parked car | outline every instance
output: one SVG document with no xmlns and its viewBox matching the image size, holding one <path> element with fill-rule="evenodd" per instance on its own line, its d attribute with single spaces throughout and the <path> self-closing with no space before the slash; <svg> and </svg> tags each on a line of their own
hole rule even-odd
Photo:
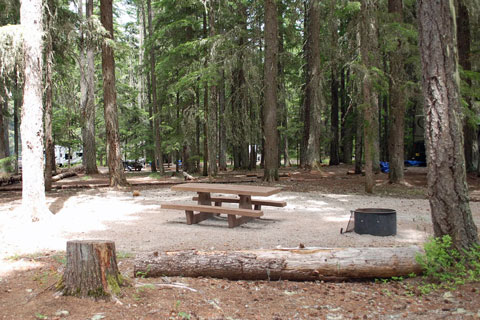
<svg viewBox="0 0 480 320">
<path fill-rule="evenodd" d="M 137 171 L 141 171 L 143 167 L 143 165 L 141 162 L 133 160 L 125 160 L 127 161 L 123 161 L 124 170 L 133 171 L 133 170 Z"/>
</svg>

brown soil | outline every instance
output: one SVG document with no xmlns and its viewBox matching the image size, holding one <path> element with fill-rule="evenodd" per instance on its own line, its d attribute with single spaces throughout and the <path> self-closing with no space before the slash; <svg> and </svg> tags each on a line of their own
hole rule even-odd
<svg viewBox="0 0 480 320">
<path fill-rule="evenodd" d="M 345 282 L 234 281 L 205 278 L 168 277 L 147 279 L 133 277 L 133 255 L 117 251 L 120 270 L 128 283 L 114 301 L 93 300 L 59 296 L 55 290 L 55 285 L 63 273 L 65 260 L 64 251 L 49 251 L 32 255 L 12 256 L 0 263 L 0 319 L 86 319 L 401 319 L 480 319 L 480 287 L 478 283 L 463 285 L 453 291 L 441 290 L 422 295 L 419 291 L 420 277 L 401 281 L 368 280 Z M 363 177 L 359 175 L 347 175 L 350 166 L 326 167 L 320 172 L 307 172 L 284 169 L 280 183 L 288 192 L 323 192 L 333 194 L 352 194 L 363 195 Z M 406 185 L 396 186 L 387 183 L 387 175 L 378 173 L 376 193 L 385 196 L 406 199 L 425 199 L 426 168 L 409 168 L 406 172 Z M 147 172 L 128 174 L 133 190 L 143 190 L 157 188 L 156 184 L 168 184 L 182 182 L 180 178 L 164 178 L 157 180 L 149 178 Z M 61 181 L 56 184 L 58 188 L 89 187 L 109 183 L 105 174 L 87 178 L 81 176 Z M 261 181 L 240 172 L 222 174 L 218 181 Z M 472 201 L 480 201 L 480 180 L 473 175 L 468 178 Z M 0 203 L 19 201 L 20 194 L 15 191 L 0 191 Z M 57 191 L 57 195 L 61 200 L 61 194 L 82 192 L 76 189 Z"/>
</svg>

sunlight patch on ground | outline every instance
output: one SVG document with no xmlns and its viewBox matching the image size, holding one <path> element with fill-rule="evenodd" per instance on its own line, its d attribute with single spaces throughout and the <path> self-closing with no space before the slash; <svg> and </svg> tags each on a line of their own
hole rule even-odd
<svg viewBox="0 0 480 320">
<path fill-rule="evenodd" d="M 9 214 L 0 216 L 0 242 L 10 244 L 18 254 L 38 252 L 46 249 L 65 250 L 65 245 L 69 235 L 73 233 L 86 234 L 93 231 L 105 231 L 112 227 L 107 224 L 113 222 L 127 224 L 131 224 L 139 219 L 138 215 L 147 210 L 158 209 L 158 205 L 142 203 L 128 193 L 108 192 L 104 193 L 98 193 L 93 196 L 89 193 L 77 196 L 75 195 L 63 198 L 49 199 L 48 204 L 52 205 L 57 201 L 58 210 L 48 221 L 33 223 L 23 221 L 18 217 L 19 213 L 9 209 Z M 0 247 L 0 258 L 3 251 Z M 21 204 L 18 202 L 17 207 Z"/>
<path fill-rule="evenodd" d="M 428 238 L 429 234 L 427 234 L 424 230 L 408 229 L 398 230 L 396 237 L 401 241 L 407 243 L 412 243 L 412 244 L 425 241 Z"/>
<path fill-rule="evenodd" d="M 332 222 L 348 222 L 350 218 L 350 215 L 345 215 L 343 216 L 331 216 L 323 217 L 322 219 L 323 221 Z"/>
<path fill-rule="evenodd" d="M 11 273 L 35 268 L 40 268 L 43 264 L 36 261 L 21 259 L 18 260 L 14 259 L 1 259 L 0 257 L 0 286 L 3 280 L 2 277 L 8 277 Z"/>
</svg>

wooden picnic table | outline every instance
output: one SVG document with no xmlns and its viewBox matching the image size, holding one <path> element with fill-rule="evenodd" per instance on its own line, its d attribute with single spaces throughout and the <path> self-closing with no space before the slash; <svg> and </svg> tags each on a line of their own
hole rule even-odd
<svg viewBox="0 0 480 320">
<path fill-rule="evenodd" d="M 270 196 L 279 192 L 283 189 L 276 187 L 254 186 L 248 185 L 226 184 L 196 183 L 184 183 L 186 184 L 175 185 L 171 189 L 175 191 L 186 191 L 195 192 L 199 195 L 191 200 L 197 200 L 197 205 L 188 204 L 168 203 L 162 204 L 162 208 L 167 209 L 174 209 L 185 210 L 187 220 L 187 224 L 194 224 L 209 218 L 215 214 L 219 214 L 223 213 L 228 215 L 228 223 L 230 228 L 240 225 L 254 218 L 258 218 L 264 214 L 261 210 L 261 205 L 280 207 L 286 206 L 286 202 L 282 201 L 256 200 L 252 200 L 252 196 Z M 237 195 L 239 198 L 225 197 L 212 197 L 212 193 L 226 194 L 231 195 Z M 223 202 L 228 203 L 239 203 L 238 208 L 221 207 Z M 194 215 L 194 211 L 200 212 Z"/>
</svg>

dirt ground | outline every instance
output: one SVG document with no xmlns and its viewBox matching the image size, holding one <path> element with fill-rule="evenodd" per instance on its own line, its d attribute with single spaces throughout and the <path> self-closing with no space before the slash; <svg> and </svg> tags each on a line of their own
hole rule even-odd
<svg viewBox="0 0 480 320">
<path fill-rule="evenodd" d="M 165 201 L 186 201 L 193 195 L 171 192 L 169 186 L 183 181 L 171 174 L 164 178 L 154 180 L 145 172 L 127 174 L 132 187 L 122 190 L 112 190 L 102 187 L 109 182 L 105 174 L 88 177 L 84 175 L 59 181 L 47 196 L 49 207 L 56 216 L 44 225 L 26 226 L 14 216 L 21 200 L 17 185 L 0 187 L 0 319 L 333 319 L 480 319 L 480 287 L 479 283 L 464 285 L 453 291 L 440 290 L 423 296 L 418 289 L 420 277 L 398 281 L 378 279 L 345 282 L 231 281 L 221 279 L 170 277 L 147 279 L 133 277 L 133 260 L 137 254 L 157 250 L 227 250 L 284 247 L 296 247 L 301 243 L 307 246 L 339 247 L 346 246 L 403 246 L 423 243 L 431 233 L 428 202 L 425 198 L 426 168 L 410 168 L 406 170 L 407 186 L 388 185 L 386 174 L 377 174 L 375 196 L 363 193 L 363 176 L 346 174 L 352 167 L 342 165 L 311 172 L 284 169 L 278 185 L 285 190 L 274 198 L 287 201 L 287 207 L 266 209 L 262 219 L 229 230 L 225 220 L 220 218 L 205 221 L 193 226 L 186 225 L 184 214 L 174 211 L 158 212 L 159 203 Z M 119 267 L 128 284 L 114 301 L 98 301 L 59 296 L 55 290 L 55 285 L 63 273 L 65 264 L 64 242 L 70 239 L 108 239 L 116 242 Z M 339 229 L 346 226 L 352 210 L 361 207 L 388 207 L 397 210 L 397 235 L 393 237 L 376 237 L 351 233 L 340 236 Z M 471 205 L 476 224 L 480 226 L 480 179 L 473 175 L 469 179 Z M 262 184 L 257 177 L 245 172 L 229 172 L 218 177 L 219 182 L 239 182 L 247 184 Z M 139 196 L 133 197 L 133 191 L 138 191 Z"/>
</svg>

